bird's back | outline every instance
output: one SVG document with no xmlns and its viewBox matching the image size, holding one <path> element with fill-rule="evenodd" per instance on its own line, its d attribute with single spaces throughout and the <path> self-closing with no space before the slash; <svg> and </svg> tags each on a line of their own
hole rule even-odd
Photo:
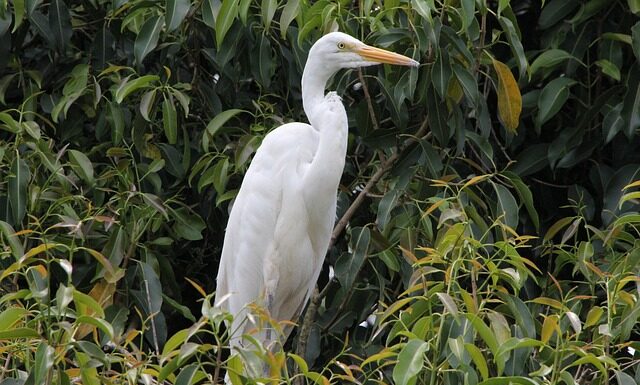
<svg viewBox="0 0 640 385">
<path fill-rule="evenodd" d="M 236 316 L 233 327 L 237 331 L 233 334 L 237 338 L 252 325 L 240 326 L 246 315 L 245 311 L 246 305 L 257 300 L 262 307 L 266 305 L 265 291 L 269 289 L 282 294 L 271 305 L 271 317 L 276 320 L 291 320 L 314 283 L 322 263 L 311 246 L 305 221 L 305 203 L 301 192 L 303 175 L 313 159 L 318 143 L 318 134 L 310 125 L 299 123 L 289 123 L 278 128 L 267 135 L 252 161 L 233 205 L 226 232 L 217 281 L 216 302 L 228 295 L 221 307 Z M 302 298 L 288 298 L 287 296 L 299 296 Z M 302 267 L 298 261 L 306 261 Z"/>
</svg>

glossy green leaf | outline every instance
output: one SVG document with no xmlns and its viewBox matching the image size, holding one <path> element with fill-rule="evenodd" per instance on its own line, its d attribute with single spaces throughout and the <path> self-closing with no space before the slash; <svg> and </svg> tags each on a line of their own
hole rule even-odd
<svg viewBox="0 0 640 385">
<path fill-rule="evenodd" d="M 207 132 L 210 136 L 215 136 L 222 126 L 230 119 L 239 113 L 244 111 L 239 109 L 231 109 L 222 112 L 218 114 L 208 123 L 206 128 Z"/>
<path fill-rule="evenodd" d="M 289 26 L 299 13 L 300 11 L 300 0 L 287 0 L 280 17 L 280 26 L 281 36 L 284 40 L 286 38 L 286 34 Z"/>
<path fill-rule="evenodd" d="M 63 0 L 52 0 L 49 9 L 49 27 L 53 35 L 53 40 L 57 49 L 61 51 L 65 49 L 69 43 L 72 35 L 71 15 L 68 8 Z"/>
<path fill-rule="evenodd" d="M 0 330 L 10 330 L 21 320 L 29 313 L 26 309 L 19 307 L 9 307 L 5 309 L 0 313 Z"/>
<path fill-rule="evenodd" d="M 452 72 L 449 62 L 449 57 L 447 52 L 441 52 L 438 56 L 432 68 L 431 72 L 432 82 L 436 91 L 437 91 L 440 97 L 444 97 L 447 91 Z"/>
<path fill-rule="evenodd" d="M 261 14 L 264 26 L 265 26 L 265 30 L 269 30 L 278 5 L 278 0 L 261 0 Z"/>
<path fill-rule="evenodd" d="M 621 80 L 621 76 L 620 71 L 616 65 L 609 61 L 605 59 L 602 59 L 595 62 L 595 63 L 600 69 L 601 67 L 602 72 L 610 77 L 615 80 L 619 81 Z"/>
<path fill-rule="evenodd" d="M 132 93 L 140 89 L 150 86 L 150 84 L 159 80 L 159 77 L 156 75 L 145 75 L 132 80 L 127 78 L 120 84 L 116 90 L 115 95 L 115 101 L 118 103 L 122 103 L 125 98 Z"/>
<path fill-rule="evenodd" d="M 539 20 L 539 25 L 541 29 L 546 29 L 552 26 L 557 23 L 568 15 L 577 8 L 580 2 L 577 0 L 551 0 L 542 10 Z"/>
<path fill-rule="evenodd" d="M 178 374 L 174 383 L 176 385 L 189 385 L 193 384 L 194 379 L 199 368 L 199 364 L 191 364 L 181 369 L 179 374 Z"/>
<path fill-rule="evenodd" d="M 535 381 L 527 377 L 510 376 L 512 377 L 494 377 L 481 382 L 477 385 L 509 385 L 513 384 L 528 385 L 540 385 Z"/>
<path fill-rule="evenodd" d="M 12 34 L 13 33 L 19 28 L 23 21 L 25 16 L 25 0 L 14 0 L 13 2 L 14 14 L 14 26 L 12 30 Z M 0 33 L 1 36 L 4 33 Z"/>
<path fill-rule="evenodd" d="M 175 144 L 177 141 L 177 114 L 176 109 L 173 103 L 169 98 L 165 97 L 163 101 L 162 106 L 163 126 L 165 135 L 169 144 Z"/>
<path fill-rule="evenodd" d="M 95 183 L 93 166 L 91 162 L 87 156 L 83 153 L 79 151 L 71 149 L 73 150 L 69 150 L 69 158 L 74 169 L 79 176 L 86 182 L 91 186 Z"/>
<path fill-rule="evenodd" d="M 7 178 L 8 192 L 8 199 L 11 209 L 12 218 L 15 225 L 19 225 L 22 221 L 26 213 L 27 207 L 27 190 L 31 176 L 31 172 L 27 163 L 17 154 L 11 165 L 10 172 Z"/>
<path fill-rule="evenodd" d="M 538 101 L 538 108 L 537 123 L 540 125 L 544 124 L 560 111 L 563 106 L 570 96 L 569 88 L 576 83 L 573 79 L 565 78 L 557 78 L 548 83 L 541 92 Z"/>
<path fill-rule="evenodd" d="M 468 313 L 465 315 L 470 322 L 493 354 L 495 356 L 497 353 L 499 347 L 498 342 L 491 329 L 485 324 L 483 320 L 474 314 Z"/>
<path fill-rule="evenodd" d="M 14 328 L 9 330 L 0 330 L 0 340 L 9 340 L 27 338 L 39 338 L 40 336 L 38 332 L 31 328 L 27 328 L 22 327 L 18 328 Z"/>
<path fill-rule="evenodd" d="M 225 37 L 230 28 L 238 14 L 238 0 L 223 0 L 217 16 L 215 19 L 216 26 L 215 24 L 216 39 L 217 47 L 221 47 L 223 43 Z"/>
<path fill-rule="evenodd" d="M 160 33 L 164 24 L 164 19 L 159 16 L 154 16 L 146 20 L 135 39 L 134 48 L 134 54 L 136 63 L 141 64 L 147 55 L 153 51 L 157 47 Z"/>
<path fill-rule="evenodd" d="M 624 120 L 623 131 L 628 138 L 631 138 L 640 126 L 640 65 L 635 64 L 630 71 L 627 83 L 627 91 L 623 100 L 623 105 L 621 113 Z"/>
<path fill-rule="evenodd" d="M 563 50 L 559 49 L 551 49 L 545 51 L 536 58 L 533 62 L 529 68 L 529 78 L 533 77 L 539 70 L 550 68 L 562 63 L 568 60 L 576 58 L 569 53 Z"/>
<path fill-rule="evenodd" d="M 170 32 L 176 29 L 182 23 L 188 12 L 190 7 L 190 0 L 166 0 L 165 19 L 165 24 L 167 27 L 167 31 Z"/>
<path fill-rule="evenodd" d="M 483 380 L 487 380 L 489 375 L 488 367 L 487 362 L 482 353 L 480 349 L 474 345 L 469 343 L 464 343 L 465 348 L 470 355 L 476 367 L 482 376 Z"/>
<path fill-rule="evenodd" d="M 496 193 L 496 218 L 500 218 L 506 225 L 513 229 L 517 227 L 519 219 L 517 202 L 509 190 L 504 186 L 493 182 L 492 184 Z"/>
<path fill-rule="evenodd" d="M 204 0 L 201 5 L 203 20 L 206 25 L 211 28 L 215 30 L 217 16 L 220 10 L 221 4 L 220 0 Z"/>
<path fill-rule="evenodd" d="M 156 91 L 155 89 L 152 89 L 143 94 L 139 106 L 139 110 L 142 116 L 146 121 L 151 122 L 151 113 L 154 106 Z"/>
<path fill-rule="evenodd" d="M 366 227 L 359 227 L 353 229 L 351 233 L 351 247 L 354 253 L 350 254 L 344 253 L 337 261 L 334 268 L 336 277 L 342 287 L 347 289 L 351 288 L 357 277 L 365 261 L 368 256 L 368 252 L 371 241 L 371 231 Z"/>
<path fill-rule="evenodd" d="M 426 342 L 420 340 L 412 339 L 404 346 L 398 355 L 398 361 L 393 370 L 393 380 L 395 385 L 411 385 L 416 384 L 417 376 L 424 366 L 424 354 L 427 350 L 428 346 Z"/>
<path fill-rule="evenodd" d="M 503 174 L 510 180 L 510 181 L 517 192 L 521 202 L 523 203 L 529 215 L 529 217 L 533 223 L 536 229 L 539 229 L 540 223 L 539 216 L 534 204 L 533 195 L 531 191 L 528 186 L 524 183 L 520 177 L 513 173 L 508 171 Z"/>
</svg>

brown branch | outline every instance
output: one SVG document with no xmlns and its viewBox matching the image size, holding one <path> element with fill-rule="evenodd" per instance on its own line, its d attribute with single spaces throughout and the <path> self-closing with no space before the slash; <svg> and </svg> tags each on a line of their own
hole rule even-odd
<svg viewBox="0 0 640 385">
<path fill-rule="evenodd" d="M 334 227 L 328 249 L 329 250 L 333 247 L 337 239 L 364 200 L 371 192 L 374 186 L 382 177 L 394 164 L 399 157 L 401 150 L 426 136 L 428 118 L 425 118 L 418 131 L 415 135 L 408 138 L 403 143 L 397 150 L 383 162 L 381 166 L 370 179 Z M 296 348 L 296 354 L 302 357 L 305 356 L 308 339 L 311 330 L 311 326 L 315 319 L 315 315 L 318 307 L 323 298 L 327 295 L 329 289 L 335 281 L 335 278 L 328 282 L 321 292 L 315 287 L 302 323 L 300 327 L 300 331 Z"/>
</svg>

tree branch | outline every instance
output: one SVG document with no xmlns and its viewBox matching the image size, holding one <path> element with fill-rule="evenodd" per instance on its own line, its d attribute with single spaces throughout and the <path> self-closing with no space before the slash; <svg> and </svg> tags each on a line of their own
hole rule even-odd
<svg viewBox="0 0 640 385">
<path fill-rule="evenodd" d="M 428 123 L 428 116 L 423 122 L 417 133 L 405 140 L 401 146 L 390 156 L 383 162 L 381 166 L 371 177 L 367 183 L 334 227 L 328 249 L 329 250 L 334 246 L 337 239 L 357 210 L 371 191 L 374 186 L 395 163 L 403 149 L 424 137 L 429 136 L 426 132 Z M 327 295 L 329 289 L 335 281 L 335 277 L 326 284 L 322 291 L 319 291 L 317 285 L 314 290 L 301 325 L 296 348 L 296 354 L 302 357 L 305 356 L 308 339 L 311 330 L 311 326 L 315 319 L 315 315 L 318 307 L 323 298 Z"/>
</svg>

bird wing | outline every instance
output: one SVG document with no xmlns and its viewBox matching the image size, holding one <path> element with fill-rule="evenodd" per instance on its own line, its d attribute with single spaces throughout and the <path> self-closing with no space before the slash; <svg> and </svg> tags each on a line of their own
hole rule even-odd
<svg viewBox="0 0 640 385">
<path fill-rule="evenodd" d="M 278 279 L 279 274 L 289 274 L 293 272 L 281 271 L 277 266 L 283 262 L 277 260 L 283 246 L 277 243 L 297 236 L 292 234 L 288 239 L 287 234 L 303 226 L 286 220 L 294 215 L 286 211 L 298 206 L 292 200 L 301 199 L 298 186 L 306 169 L 312 160 L 318 144 L 318 133 L 311 125 L 300 123 L 290 123 L 279 127 L 267 135 L 258 149 L 246 174 L 239 192 L 233 204 L 225 236 L 217 280 L 216 303 L 224 298 L 226 300 L 219 306 L 236 316 L 239 322 L 234 322 L 234 330 L 239 328 L 245 306 L 265 296 L 265 278 Z M 280 321 L 279 313 L 271 316 Z M 242 330 L 236 330 L 240 335 Z M 265 277 L 266 273 L 272 277 Z"/>
</svg>

